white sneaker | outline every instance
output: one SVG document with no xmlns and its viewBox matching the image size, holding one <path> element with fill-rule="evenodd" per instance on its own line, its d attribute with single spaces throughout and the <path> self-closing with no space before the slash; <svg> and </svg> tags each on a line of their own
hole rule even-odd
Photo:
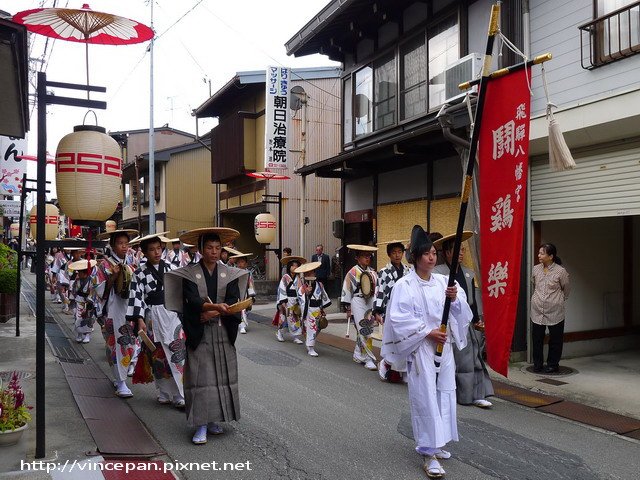
<svg viewBox="0 0 640 480">
<path fill-rule="evenodd" d="M 473 405 L 478 407 L 481 408 L 488 408 L 492 407 L 493 404 L 490 402 L 484 399 L 478 399 L 473 401 Z"/>
<path fill-rule="evenodd" d="M 123 398 L 130 398 L 134 396 L 124 381 L 122 381 L 118 383 L 116 393 L 117 396 Z"/>
<path fill-rule="evenodd" d="M 241 325 L 240 328 L 239 333 L 244 334 L 248 333 L 247 332 L 246 327 L 243 325 Z"/>
<path fill-rule="evenodd" d="M 278 329 L 276 333 L 276 335 L 277 341 L 282 342 L 286 341 L 285 340 L 280 329 Z"/>
<path fill-rule="evenodd" d="M 157 398 L 158 403 L 162 405 L 167 405 L 172 403 L 169 396 L 165 393 L 161 391 L 160 391 Z"/>
<path fill-rule="evenodd" d="M 192 443 L 199 445 L 202 444 L 206 444 L 207 442 L 207 427 L 208 426 L 204 425 L 198 427 L 192 438 Z"/>
<path fill-rule="evenodd" d="M 90 334 L 85 334 L 82 339 L 82 343 L 86 344 L 90 342 Z"/>
<path fill-rule="evenodd" d="M 82 343 L 84 338 L 84 335 L 81 333 L 77 333 L 76 338 L 76 342 L 78 343 Z"/>
<path fill-rule="evenodd" d="M 388 377 L 386 377 L 389 367 L 387 363 L 383 360 L 381 360 L 378 365 L 378 372 L 379 376 L 382 381 L 386 381 Z"/>
<path fill-rule="evenodd" d="M 367 360 L 365 364 L 365 368 L 369 370 L 377 370 L 377 368 L 374 362 L 370 359 L 368 360 Z"/>
<path fill-rule="evenodd" d="M 293 342 L 293 343 L 298 344 L 302 344 L 304 343 L 300 338 L 296 337 L 294 337 Z"/>
<path fill-rule="evenodd" d="M 317 357 L 319 356 L 317 352 L 315 351 L 313 347 L 307 347 L 308 352 L 308 356 L 309 355 L 313 357 Z"/>
</svg>

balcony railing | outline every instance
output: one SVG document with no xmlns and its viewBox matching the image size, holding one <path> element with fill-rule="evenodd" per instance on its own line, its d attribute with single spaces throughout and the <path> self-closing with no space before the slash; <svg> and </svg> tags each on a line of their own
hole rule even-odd
<svg viewBox="0 0 640 480">
<path fill-rule="evenodd" d="M 595 19 L 578 27 L 580 31 L 581 51 L 581 64 L 584 69 L 593 69 L 618 60 L 640 53 L 640 0 Z"/>
</svg>

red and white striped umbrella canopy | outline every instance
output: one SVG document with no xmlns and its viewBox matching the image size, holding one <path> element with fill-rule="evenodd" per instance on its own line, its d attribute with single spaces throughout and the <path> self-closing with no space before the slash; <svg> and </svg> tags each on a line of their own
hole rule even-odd
<svg viewBox="0 0 640 480">
<path fill-rule="evenodd" d="M 81 9 L 55 8 L 41 8 L 23 11 L 13 15 L 13 21 L 24 25 L 29 31 L 50 37 L 68 41 L 96 44 L 121 45 L 140 43 L 151 39 L 155 33 L 148 26 L 131 19 L 107 13 L 92 11 L 88 4 L 84 4 Z"/>
</svg>

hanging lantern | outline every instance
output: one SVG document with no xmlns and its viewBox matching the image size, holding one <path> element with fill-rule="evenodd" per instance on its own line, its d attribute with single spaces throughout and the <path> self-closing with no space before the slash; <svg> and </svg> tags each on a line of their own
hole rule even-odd
<svg viewBox="0 0 640 480">
<path fill-rule="evenodd" d="M 57 238 L 59 230 L 59 210 L 55 205 L 48 203 L 45 206 L 45 240 L 54 240 Z M 33 239 L 37 239 L 37 205 L 34 205 L 30 212 L 29 218 L 30 230 L 30 235 Z"/>
<path fill-rule="evenodd" d="M 62 138 L 56 152 L 56 184 L 59 204 L 63 212 L 72 218 L 78 224 L 84 221 L 104 221 L 112 215 L 121 199 L 121 188 L 122 166 L 121 151 L 117 142 L 107 134 L 104 128 L 97 126 L 82 125 L 74 127 L 74 132 Z"/>
<path fill-rule="evenodd" d="M 105 226 L 106 232 L 112 232 L 116 230 L 117 226 L 116 222 L 113 220 L 108 220 L 105 222 Z"/>
<path fill-rule="evenodd" d="M 20 227 L 19 223 L 12 223 L 10 226 L 10 232 L 11 238 L 17 238 L 19 237 Z"/>
<path fill-rule="evenodd" d="M 275 217 L 268 213 L 263 213 L 255 216 L 254 227 L 256 241 L 262 244 L 269 244 L 273 242 L 276 236 L 277 222 Z"/>
</svg>

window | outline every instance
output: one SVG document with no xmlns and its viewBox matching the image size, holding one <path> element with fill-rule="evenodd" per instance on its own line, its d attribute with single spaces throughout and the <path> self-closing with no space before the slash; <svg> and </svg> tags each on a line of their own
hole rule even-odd
<svg viewBox="0 0 640 480">
<path fill-rule="evenodd" d="M 425 36 L 420 34 L 419 36 L 400 47 L 401 72 L 400 98 L 401 106 L 401 117 L 403 120 L 427 112 L 426 97 L 426 81 L 427 74 Z"/>
<path fill-rule="evenodd" d="M 375 130 L 396 124 L 397 98 L 396 64 L 395 57 L 393 55 L 376 62 L 374 73 L 375 89 L 374 100 Z"/>
<path fill-rule="evenodd" d="M 598 52 L 602 61 L 609 59 L 615 59 L 626 56 L 633 51 L 640 52 L 640 7 L 637 3 L 626 0 L 596 0 L 598 18 L 607 16 L 600 23 L 597 27 L 598 33 L 601 40 L 598 44 Z M 621 9 L 624 9 L 615 14 L 611 14 Z M 637 4 L 632 7 L 631 4 Z"/>
<path fill-rule="evenodd" d="M 124 192 L 123 207 L 128 207 L 130 204 L 131 193 L 130 192 L 130 183 L 128 182 L 124 184 Z"/>
<path fill-rule="evenodd" d="M 433 109 L 443 104 L 446 98 L 445 77 L 444 73 L 448 65 L 459 59 L 459 34 L 457 20 L 454 16 L 449 19 L 439 24 L 434 28 L 428 31 L 429 41 L 428 39 L 429 61 L 428 65 L 429 75 L 429 109 Z"/>
<path fill-rule="evenodd" d="M 343 124 L 344 143 L 347 144 L 352 142 L 353 138 L 352 103 L 352 80 L 350 75 L 343 81 L 343 97 L 344 101 Z"/>
<path fill-rule="evenodd" d="M 366 64 L 361 63 L 360 68 L 351 75 L 343 79 L 343 134 L 344 144 L 348 144 L 361 137 L 377 131 L 398 125 L 399 121 L 410 120 L 435 110 L 446 101 L 445 74 L 446 69 L 459 59 L 460 51 L 458 13 L 444 16 L 442 21 L 426 27 L 407 40 L 390 47 Z"/>
<path fill-rule="evenodd" d="M 372 102 L 373 94 L 373 69 L 368 66 L 355 73 L 355 102 L 354 106 L 355 128 L 355 133 L 356 137 L 372 132 L 373 122 Z"/>
<path fill-rule="evenodd" d="M 591 69 L 640 53 L 640 1 L 631 2 L 627 0 L 595 0 L 594 12 L 597 17 L 593 20 L 578 27 L 580 31 L 581 55 L 581 66 L 586 69 Z"/>
</svg>

